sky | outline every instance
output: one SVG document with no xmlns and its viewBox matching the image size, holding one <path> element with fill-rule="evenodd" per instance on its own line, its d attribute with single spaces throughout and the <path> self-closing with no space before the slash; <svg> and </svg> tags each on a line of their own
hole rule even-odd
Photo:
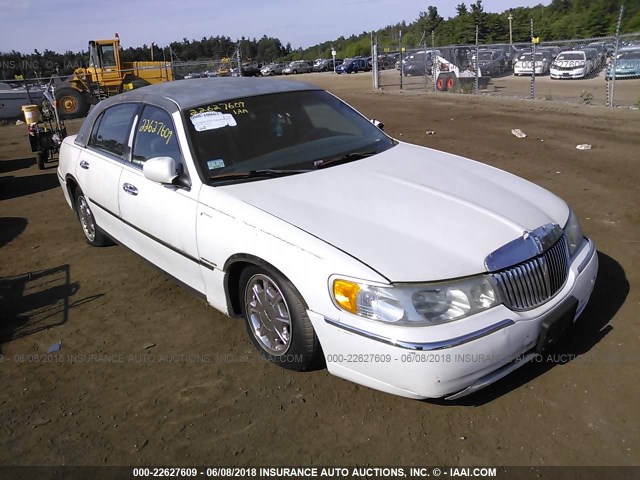
<svg viewBox="0 0 640 480">
<path fill-rule="evenodd" d="M 305 48 L 321 42 L 377 29 L 403 21 L 412 22 L 430 5 L 437 6 L 440 15 L 446 18 L 455 15 L 455 5 L 463 1 L 432 0 L 428 1 L 408 0 L 139 0 L 113 0 L 98 2 L 82 0 L 0 0 L 0 51 L 7 52 L 13 50 L 26 53 L 48 49 L 59 52 L 70 50 L 76 52 L 87 48 L 88 40 L 112 38 L 115 33 L 119 34 L 123 47 L 149 45 L 153 42 L 160 46 L 166 46 L 171 42 L 213 36 L 229 36 L 233 41 L 243 36 L 249 38 L 267 36 L 279 38 L 283 44 L 290 43 L 294 49 L 300 47 Z M 509 8 L 549 4 L 551 0 L 484 0 L 483 5 L 486 12 L 501 12 Z"/>
</svg>

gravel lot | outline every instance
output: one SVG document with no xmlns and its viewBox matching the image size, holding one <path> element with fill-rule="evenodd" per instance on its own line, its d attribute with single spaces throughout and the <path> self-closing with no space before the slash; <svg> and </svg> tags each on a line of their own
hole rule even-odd
<svg viewBox="0 0 640 480">
<path fill-rule="evenodd" d="M 573 206 L 599 250 L 600 274 L 590 305 L 552 358 L 526 366 L 490 388 L 454 403 L 411 401 L 361 387 L 329 375 L 326 370 L 301 374 L 282 370 L 257 358 L 240 321 L 220 315 L 123 247 L 91 248 L 85 243 L 74 214 L 68 209 L 57 183 L 55 166 L 39 172 L 29 149 L 24 126 L 0 127 L 0 323 L 2 337 L 0 372 L 0 465 L 211 465 L 323 465 L 638 465 L 640 458 L 639 370 L 640 308 L 639 282 L 640 112 L 538 101 L 390 92 L 370 93 L 370 75 L 333 76 L 320 74 L 295 77 L 327 87 L 368 116 L 384 121 L 387 131 L 397 138 L 474 158 L 532 180 L 560 195 Z M 47 357 L 50 345 L 62 341 L 60 351 Z M 519 140 L 509 132 L 516 127 L 529 136 Z M 594 146 L 590 151 L 575 150 L 583 142 Z M 75 133 L 80 121 L 71 121 L 68 129 Z"/>
</svg>

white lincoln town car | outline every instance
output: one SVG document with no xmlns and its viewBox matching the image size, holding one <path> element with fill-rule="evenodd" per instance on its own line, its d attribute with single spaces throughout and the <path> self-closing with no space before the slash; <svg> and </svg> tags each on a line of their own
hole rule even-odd
<svg viewBox="0 0 640 480">
<path fill-rule="evenodd" d="M 595 283 L 598 262 L 594 243 L 583 235 L 579 221 L 564 201 L 540 187 L 508 173 L 468 159 L 395 140 L 384 133 L 379 122 L 369 120 L 336 97 L 317 87 L 296 82 L 248 78 L 211 78 L 149 86 L 107 99 L 93 108 L 77 135 L 66 138 L 61 148 L 58 177 L 67 202 L 76 213 L 87 243 L 100 247 L 116 240 L 203 296 L 212 307 L 228 315 L 243 318 L 250 340 L 265 357 L 287 369 L 306 370 L 326 364 L 330 373 L 381 391 L 412 398 L 462 397 L 501 378 L 552 347 L 585 308 Z"/>
</svg>

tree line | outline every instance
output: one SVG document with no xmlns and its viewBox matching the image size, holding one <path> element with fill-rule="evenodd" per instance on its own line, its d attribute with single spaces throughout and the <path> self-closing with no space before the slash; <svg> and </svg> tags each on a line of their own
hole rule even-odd
<svg viewBox="0 0 640 480">
<path fill-rule="evenodd" d="M 513 42 L 530 42 L 530 19 L 534 20 L 534 33 L 544 41 L 578 38 L 589 38 L 614 35 L 620 8 L 620 0 L 553 0 L 548 6 L 518 7 L 499 13 L 486 13 L 481 0 L 468 4 L 457 4 L 455 17 L 444 19 L 435 6 L 430 6 L 413 21 L 390 25 L 373 32 L 365 32 L 324 42 L 304 49 L 293 49 L 289 43 L 284 44 L 277 38 L 268 37 L 232 39 L 226 36 L 204 37 L 199 40 L 184 38 L 166 46 L 150 45 L 122 47 L 121 58 L 125 61 L 160 60 L 173 61 L 192 61 L 215 60 L 232 57 L 263 63 L 278 60 L 286 61 L 301 59 L 329 58 L 333 47 L 341 58 L 370 54 L 371 36 L 375 35 L 381 48 L 397 51 L 401 37 L 404 46 L 466 44 L 475 43 L 476 25 L 481 43 L 509 43 L 509 18 L 511 14 Z M 47 49 L 27 54 L 15 51 L 0 53 L 0 79 L 12 79 L 19 74 L 27 78 L 46 77 L 57 71 L 62 75 L 71 75 L 75 68 L 86 66 L 88 55 L 87 51 L 59 53 Z M 640 0 L 626 0 L 621 33 L 640 32 Z"/>
</svg>

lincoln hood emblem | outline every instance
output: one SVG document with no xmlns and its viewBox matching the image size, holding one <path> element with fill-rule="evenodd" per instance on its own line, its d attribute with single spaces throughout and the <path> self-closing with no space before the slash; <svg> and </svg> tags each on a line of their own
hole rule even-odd
<svg viewBox="0 0 640 480">
<path fill-rule="evenodd" d="M 522 262 L 541 254 L 555 244 L 562 235 L 563 231 L 559 225 L 550 223 L 542 226 L 534 230 L 526 230 L 523 235 L 508 243 L 488 255 L 485 260 L 485 266 L 488 272 L 492 272 L 500 270 Z"/>
</svg>

